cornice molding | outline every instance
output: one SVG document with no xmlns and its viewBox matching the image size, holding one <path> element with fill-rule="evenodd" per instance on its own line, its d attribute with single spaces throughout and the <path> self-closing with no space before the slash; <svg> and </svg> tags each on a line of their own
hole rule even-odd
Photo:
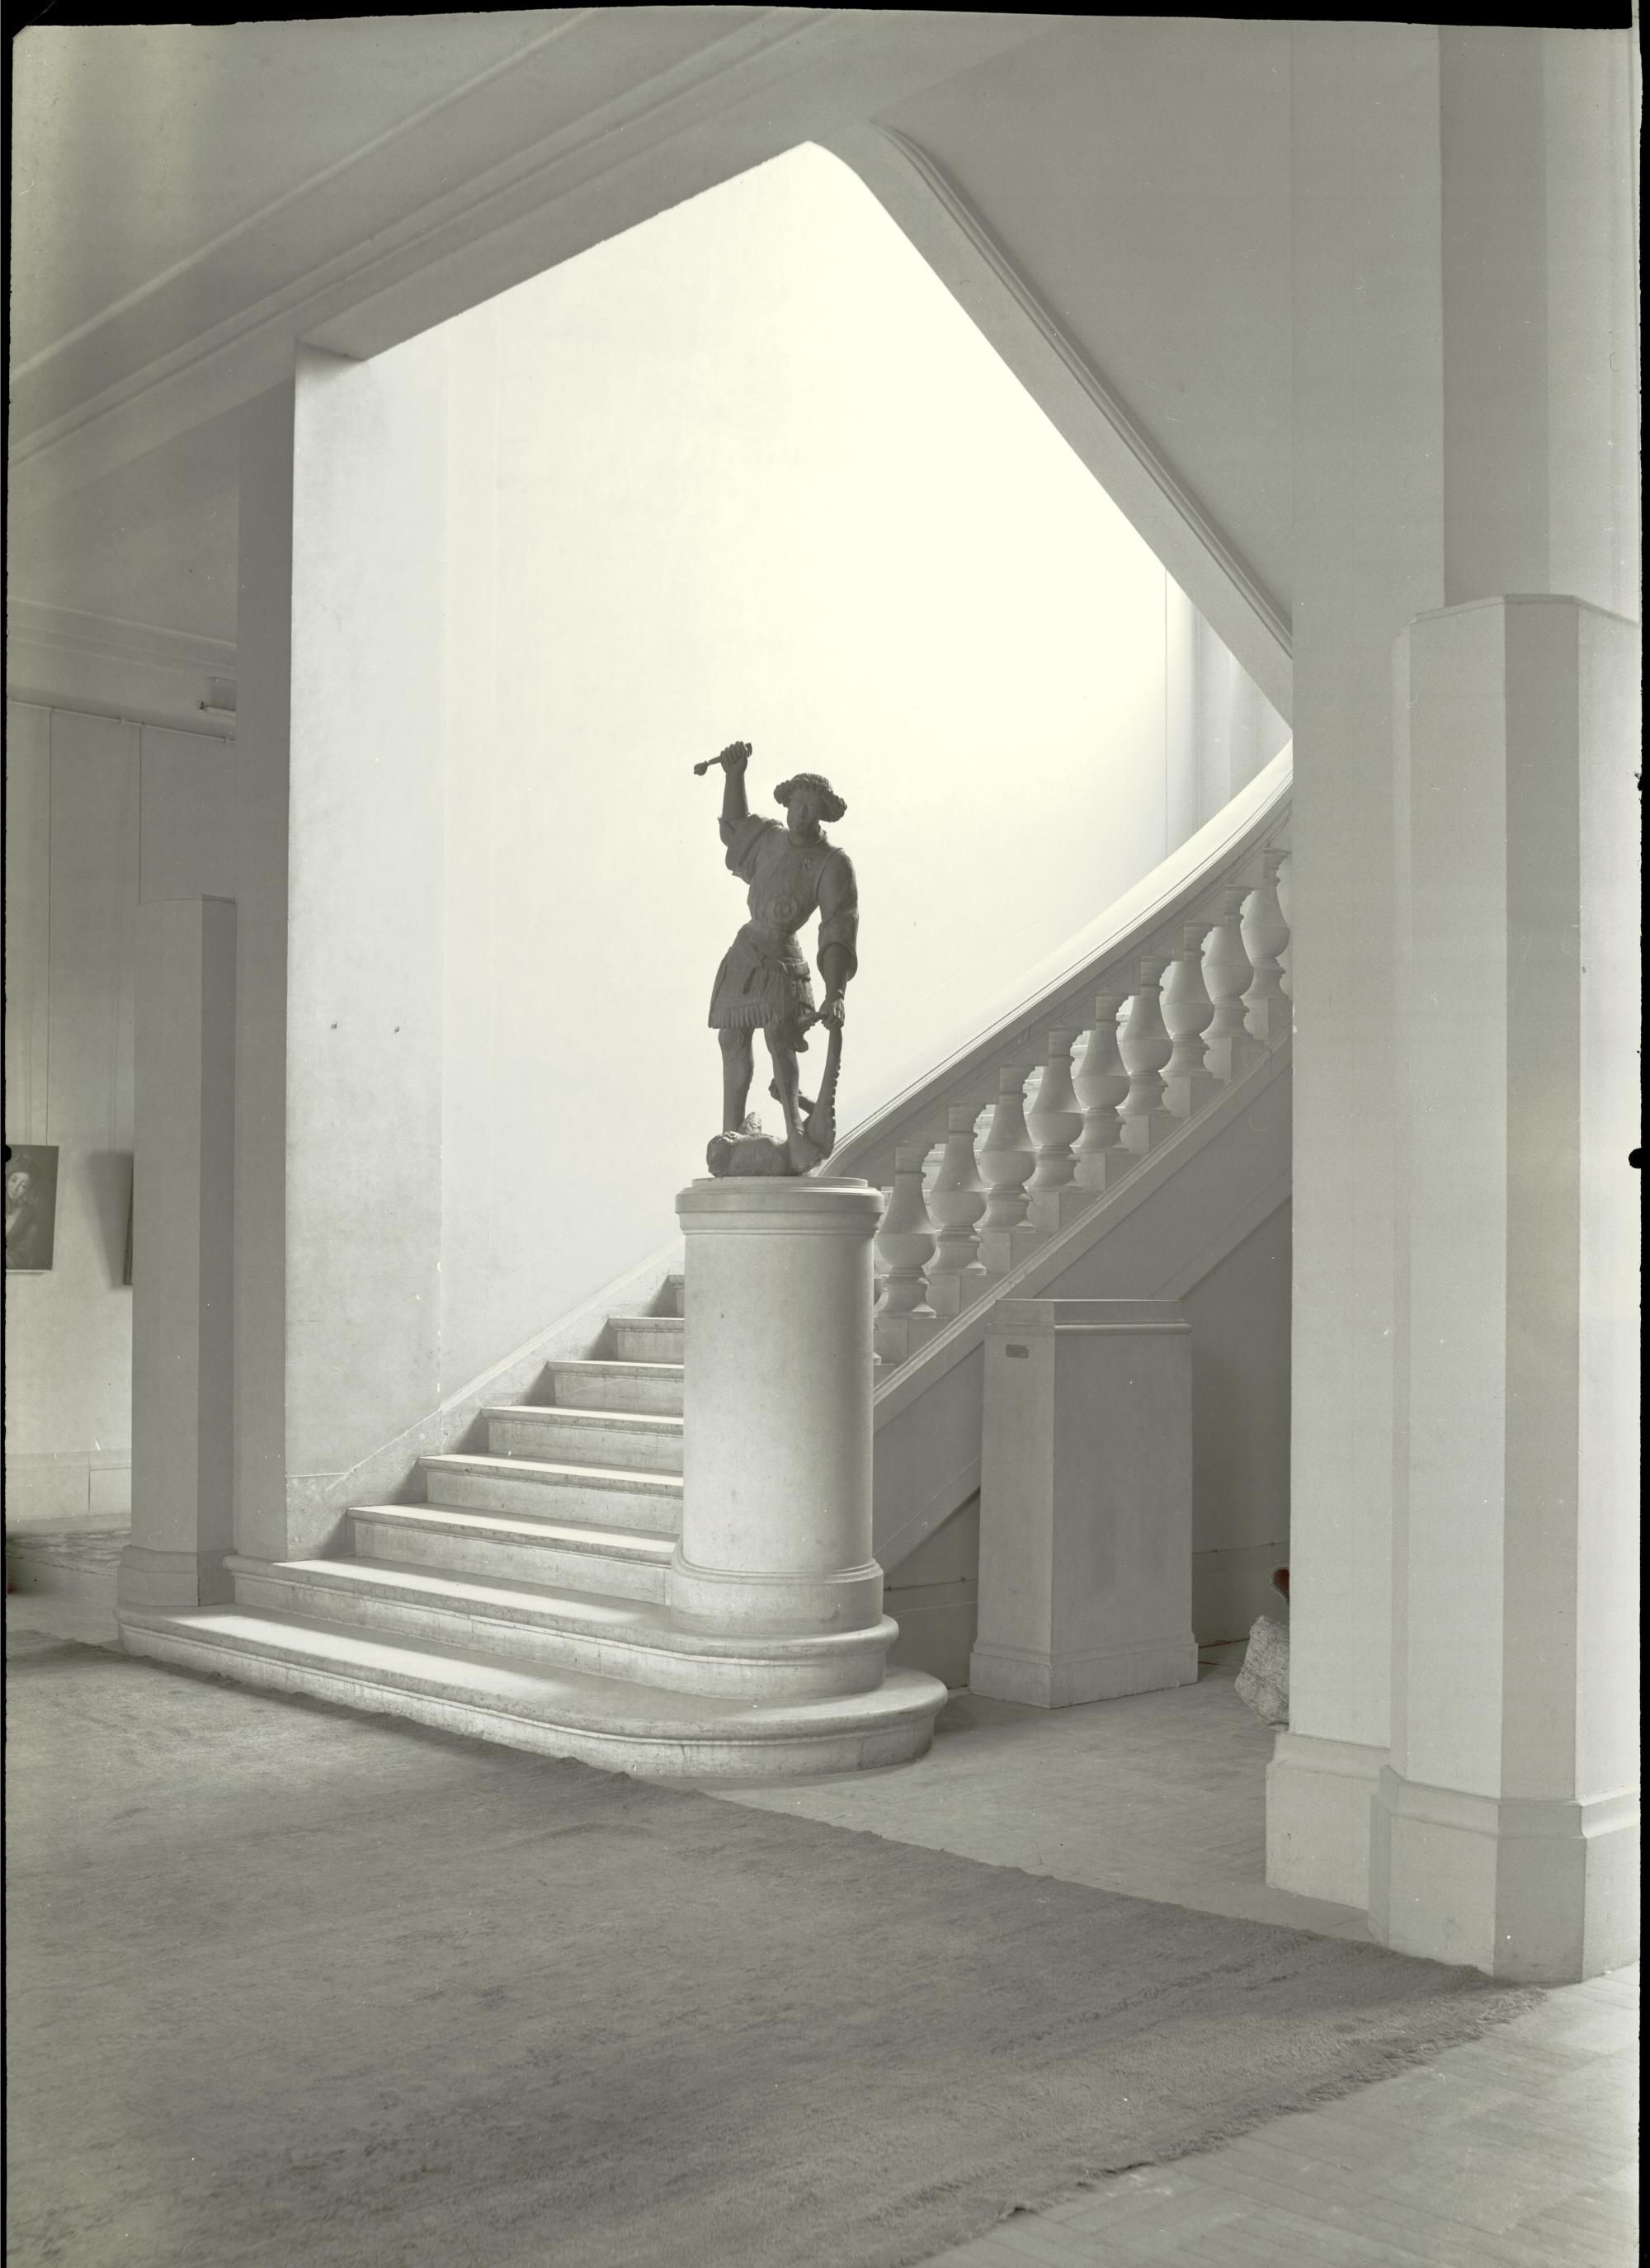
<svg viewBox="0 0 1650 2268">
<path fill-rule="evenodd" d="M 830 136 L 826 146 L 851 166 L 925 258 L 1286 720 L 1292 706 L 1292 628 L 1287 615 L 1155 447 L 1138 421 L 1042 298 L 1035 286 L 940 165 L 907 135 L 886 125 L 866 125 Z"/>
</svg>

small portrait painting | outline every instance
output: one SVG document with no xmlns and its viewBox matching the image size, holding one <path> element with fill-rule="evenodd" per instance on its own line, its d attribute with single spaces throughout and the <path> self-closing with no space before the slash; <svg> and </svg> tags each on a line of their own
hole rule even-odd
<svg viewBox="0 0 1650 2268">
<path fill-rule="evenodd" d="M 56 1145 L 6 1145 L 4 1150 L 4 1255 L 7 1271 L 48 1271 L 53 1264 L 58 1152 Z"/>
</svg>

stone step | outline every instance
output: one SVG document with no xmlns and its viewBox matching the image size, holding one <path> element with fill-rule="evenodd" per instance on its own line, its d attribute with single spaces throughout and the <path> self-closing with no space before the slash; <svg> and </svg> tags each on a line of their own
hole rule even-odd
<svg viewBox="0 0 1650 2268">
<path fill-rule="evenodd" d="M 431 1505 L 389 1505 L 357 1507 L 350 1512 L 357 1557 L 436 1567 L 446 1572 L 623 1597 L 663 1601 L 666 1574 L 674 1550 L 673 1539 L 655 1534 Z"/>
<path fill-rule="evenodd" d="M 608 1327 L 613 1341 L 612 1353 L 620 1361 L 679 1365 L 682 1362 L 686 1325 L 681 1317 L 616 1314 L 608 1317 Z"/>
<path fill-rule="evenodd" d="M 685 1314 L 685 1278 L 682 1272 L 678 1271 L 667 1276 L 661 1299 L 661 1314 L 680 1318 Z"/>
<path fill-rule="evenodd" d="M 679 1363 L 601 1360 L 561 1360 L 548 1366 L 543 1389 L 548 1404 L 557 1408 L 606 1409 L 681 1416 L 683 1405 L 683 1366 Z"/>
<path fill-rule="evenodd" d="M 365 1634 L 416 1643 L 431 1640 L 468 1650 L 629 1679 L 669 1690 L 740 1695 L 751 1700 L 872 1690 L 878 1683 L 897 1625 L 885 1617 L 869 1630 L 791 1638 L 722 1637 L 676 1630 L 666 1607 L 657 1602 L 451 1572 L 439 1568 L 376 1559 L 318 1559 L 269 1564 L 234 1557 L 229 1563 L 239 1605 L 346 1624 Z"/>
<path fill-rule="evenodd" d="M 371 1712 L 393 1713 L 455 1733 L 648 1777 L 676 1778 L 785 1777 L 874 1767 L 905 1761 L 925 1751 L 946 1689 L 920 1672 L 895 1669 L 874 1692 L 754 1704 L 743 1697 L 674 1693 L 620 1678 L 512 1662 L 431 1642 L 398 1643 L 315 1618 L 238 1606 L 173 1611 L 122 1610 L 122 1643 L 131 1652 L 266 1688 L 300 1692 Z"/>
<path fill-rule="evenodd" d="M 519 1403 L 485 1408 L 481 1414 L 487 1426 L 490 1449 L 495 1456 L 530 1460 L 541 1466 L 572 1466 L 635 1472 L 682 1473 L 682 1420 L 681 1416 L 610 1409 L 585 1410 Z"/>
<path fill-rule="evenodd" d="M 672 1536 L 680 1532 L 682 1484 L 681 1473 L 475 1452 L 430 1454 L 421 1460 L 427 1503 L 632 1530 Z"/>
</svg>

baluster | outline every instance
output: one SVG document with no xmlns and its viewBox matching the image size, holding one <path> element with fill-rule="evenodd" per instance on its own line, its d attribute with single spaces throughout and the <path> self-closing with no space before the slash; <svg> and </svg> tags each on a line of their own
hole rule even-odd
<svg viewBox="0 0 1650 2268">
<path fill-rule="evenodd" d="M 1117 1016 L 1124 997 L 1116 992 L 1101 992 L 1095 1000 L 1095 1021 L 1087 1036 L 1073 1077 L 1074 1090 L 1084 1113 L 1083 1130 L 1074 1150 L 1074 1179 L 1078 1186 L 1093 1195 L 1112 1185 L 1137 1162 L 1134 1152 L 1122 1146 L 1118 1106 L 1128 1093 L 1129 1079 L 1118 1049 Z"/>
<path fill-rule="evenodd" d="M 1083 1116 L 1072 1084 L 1072 1052 L 1079 1035 L 1075 1030 L 1057 1030 L 1049 1035 L 1047 1060 L 1034 1104 L 1028 1115 L 1028 1128 L 1037 1146 L 1035 1168 L 1028 1185 L 1028 1217 L 1032 1225 L 1048 1233 L 1067 1227 L 1092 1203 L 1092 1193 L 1075 1188 L 1073 1145 L 1083 1128 Z"/>
<path fill-rule="evenodd" d="M 1160 989 L 1166 956 L 1151 955 L 1143 960 L 1128 1019 L 1120 1034 L 1120 1050 L 1130 1076 L 1129 1091 L 1120 1108 L 1123 1143 L 1137 1154 L 1145 1154 L 1180 1123 L 1165 1106 L 1162 1072 L 1174 1048 L 1162 1020 Z"/>
<path fill-rule="evenodd" d="M 937 1242 L 924 1202 L 922 1179 L 930 1144 L 920 1142 L 897 1146 L 895 1156 L 895 1180 L 891 1197 L 876 1239 L 878 1250 L 888 1264 L 888 1274 L 874 1322 L 874 1348 L 888 1362 L 904 1361 L 938 1325 L 934 1312 L 927 1301 L 924 1271 Z"/>
<path fill-rule="evenodd" d="M 1028 1071 L 1024 1066 L 1011 1066 L 999 1071 L 998 1094 L 983 1143 L 978 1152 L 978 1166 L 990 1195 L 979 1233 L 981 1259 L 991 1275 L 1003 1275 L 1028 1256 L 1040 1238 L 1027 1222 L 1028 1202 L 1024 1189 L 1036 1160 L 1024 1112 L 1024 1090 Z"/>
<path fill-rule="evenodd" d="M 1223 890 L 1220 914 L 1210 937 L 1203 967 L 1206 985 L 1214 1005 L 1212 1019 L 1205 1035 L 1205 1057 L 1209 1070 L 1219 1079 L 1228 1081 L 1241 1078 L 1264 1056 L 1265 1050 L 1248 1032 L 1243 1000 L 1254 976 L 1241 933 L 1242 909 L 1249 894 L 1246 887 L 1238 885 Z"/>
<path fill-rule="evenodd" d="M 1164 1072 L 1167 1107 L 1177 1118 L 1186 1119 L 1203 1108 L 1219 1090 L 1220 1082 L 1207 1069 L 1204 1036 L 1215 1012 L 1206 988 L 1203 970 L 1203 944 L 1211 924 L 1201 919 L 1183 924 L 1179 945 L 1160 997 L 1164 1023 L 1174 1046 Z"/>
<path fill-rule="evenodd" d="M 1293 851 L 1286 849 L 1278 873 L 1278 896 L 1282 917 L 1286 926 L 1293 930 L 1292 883 L 1293 878 Z M 1285 994 L 1293 1003 L 1293 942 L 1291 934 L 1291 942 L 1279 952 L 1280 982 Z"/>
<path fill-rule="evenodd" d="M 1273 847 L 1263 851 L 1263 880 L 1249 902 L 1242 935 L 1255 973 L 1245 998 L 1247 1028 L 1252 1036 L 1268 1049 L 1279 1043 L 1292 1030 L 1292 1008 L 1282 986 L 1278 956 L 1289 944 L 1289 932 L 1278 899 L 1277 877 L 1286 850 Z"/>
<path fill-rule="evenodd" d="M 977 1225 L 986 1208 L 986 1196 L 976 1160 L 976 1123 L 980 1114 L 975 1103 L 951 1106 L 947 1113 L 947 1135 L 928 1202 L 928 1211 L 938 1229 L 937 1249 L 928 1269 L 928 1300 L 937 1316 L 954 1318 L 982 1294 L 990 1280 L 979 1254 Z"/>
</svg>

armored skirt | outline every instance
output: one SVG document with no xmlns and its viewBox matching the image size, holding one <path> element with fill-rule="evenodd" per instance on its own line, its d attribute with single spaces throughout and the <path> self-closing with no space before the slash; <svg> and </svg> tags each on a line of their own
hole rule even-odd
<svg viewBox="0 0 1650 2268">
<path fill-rule="evenodd" d="M 818 1016 L 810 976 L 795 933 L 816 911 L 820 914 L 819 952 L 834 944 L 847 948 L 851 973 L 856 963 L 857 887 L 848 856 L 821 837 L 799 843 L 781 823 L 752 815 L 722 826 L 727 866 L 748 883 L 749 917 L 724 957 L 714 981 L 708 1022 L 714 1029 L 763 1029 L 799 1052 L 806 1048 L 804 1033 Z"/>
</svg>

